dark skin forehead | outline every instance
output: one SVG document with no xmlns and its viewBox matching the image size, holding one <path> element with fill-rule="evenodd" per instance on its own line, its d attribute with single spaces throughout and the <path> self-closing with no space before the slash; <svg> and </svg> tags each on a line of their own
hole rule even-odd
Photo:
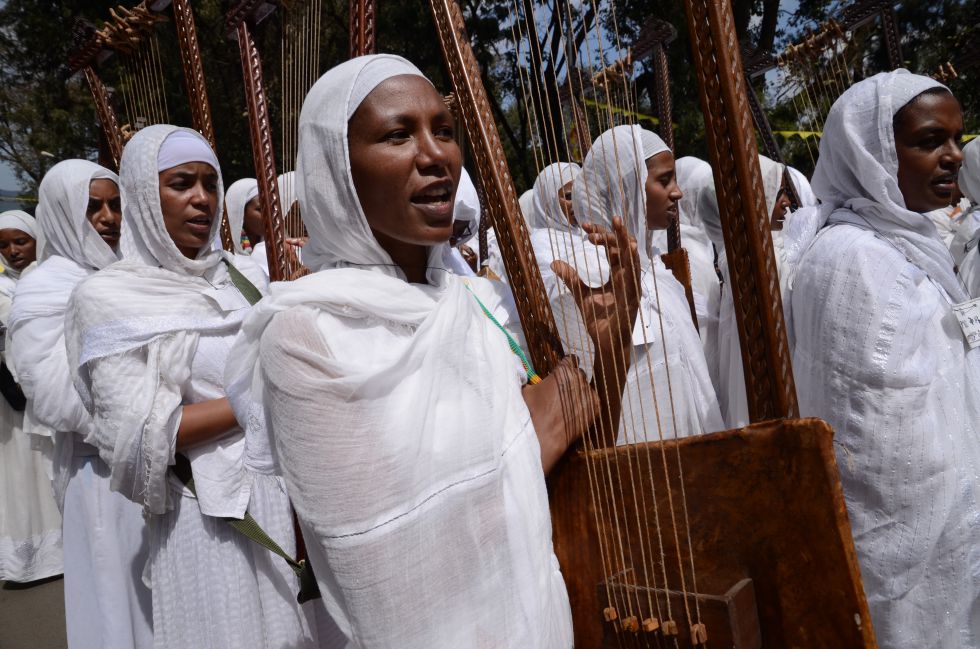
<svg viewBox="0 0 980 649">
<path fill-rule="evenodd" d="M 656 178 L 664 175 L 673 173 L 675 169 L 675 164 L 673 154 L 669 151 L 664 151 L 646 159 L 646 165 L 648 174 Z"/>
<path fill-rule="evenodd" d="M 349 122 L 349 138 L 370 141 L 387 134 L 387 129 L 404 125 L 416 121 L 418 113 L 403 107 L 413 105 L 422 108 L 421 112 L 434 121 L 444 121 L 452 123 L 453 116 L 438 93 L 433 91 L 432 84 L 425 78 L 413 75 L 399 75 L 390 78 L 370 92 L 354 112 Z"/>
<path fill-rule="evenodd" d="M 919 94 L 899 110 L 893 119 L 893 127 L 896 137 L 912 138 L 927 135 L 931 132 L 941 133 L 951 130 L 961 134 L 963 127 L 962 112 L 958 101 L 951 93 L 944 89 L 937 88 Z"/>
</svg>

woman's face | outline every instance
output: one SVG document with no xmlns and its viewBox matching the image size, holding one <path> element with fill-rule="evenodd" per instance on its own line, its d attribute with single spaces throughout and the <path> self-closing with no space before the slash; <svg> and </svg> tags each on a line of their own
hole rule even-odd
<svg viewBox="0 0 980 649">
<path fill-rule="evenodd" d="M 122 217 L 120 195 L 117 184 L 113 180 L 107 179 L 98 179 L 90 181 L 89 198 L 86 210 L 86 218 L 95 230 L 114 252 L 117 248 L 119 243 L 121 221 Z"/>
<path fill-rule="evenodd" d="M 572 191 L 574 180 L 567 183 L 558 190 L 558 202 L 561 209 L 567 218 L 569 223 L 573 226 L 578 226 L 577 220 L 575 219 L 572 201 Z"/>
<path fill-rule="evenodd" d="M 960 143 L 964 127 L 961 109 L 958 101 L 948 92 L 922 94 L 904 106 L 896 115 L 894 131 L 898 161 L 898 184 L 908 210 L 923 213 L 949 205 L 957 188 L 957 174 L 963 158 Z"/>
<path fill-rule="evenodd" d="M 250 244 L 254 246 L 262 240 L 265 234 L 265 224 L 258 196 L 255 196 L 246 203 L 244 210 L 243 228 L 249 240 Z"/>
<path fill-rule="evenodd" d="M 363 212 L 378 242 L 391 254 L 393 246 L 430 246 L 450 240 L 453 227 L 454 198 L 461 171 L 461 154 L 454 137 L 454 120 L 441 97 L 427 80 L 418 76 L 400 75 L 384 81 L 366 97 L 349 121 L 349 148 L 352 178 Z"/>
<path fill-rule="evenodd" d="M 217 211 L 218 191 L 218 174 L 209 164 L 201 162 L 191 162 L 160 172 L 159 177 L 160 202 L 166 230 L 177 247 L 184 256 L 192 259 L 196 258 L 199 250 L 209 243 L 212 223 Z"/>
<path fill-rule="evenodd" d="M 664 151 L 649 158 L 646 162 L 648 174 L 645 186 L 646 200 L 646 224 L 648 229 L 655 230 L 665 230 L 673 220 L 678 219 L 678 203 L 683 195 L 676 181 L 675 166 L 673 154 L 669 151 Z"/>
<path fill-rule="evenodd" d="M 786 175 L 784 174 L 782 179 L 782 183 L 779 189 L 774 207 L 771 216 L 771 230 L 775 231 L 779 231 L 783 229 L 784 222 L 788 211 L 792 205 L 786 187 Z"/>
<path fill-rule="evenodd" d="M 0 253 L 10 267 L 17 271 L 21 271 L 36 260 L 36 240 L 28 234 L 18 229 L 8 228 L 0 230 Z"/>
</svg>

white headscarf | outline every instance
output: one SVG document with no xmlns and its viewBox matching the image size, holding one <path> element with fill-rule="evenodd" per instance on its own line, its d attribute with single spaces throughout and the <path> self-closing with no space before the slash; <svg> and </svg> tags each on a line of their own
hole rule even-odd
<svg viewBox="0 0 980 649">
<path fill-rule="evenodd" d="M 958 177 L 958 184 L 963 195 L 967 197 L 974 205 L 980 204 L 980 138 L 975 138 L 962 147 L 963 158 Z"/>
<path fill-rule="evenodd" d="M 784 178 L 785 165 L 760 154 L 759 159 L 760 170 L 761 174 L 766 202 L 766 213 L 770 220 L 774 210 Z"/>
<path fill-rule="evenodd" d="M 392 76 L 422 74 L 400 56 L 378 55 L 354 58 L 328 71 L 312 88 L 301 111 L 297 182 L 309 236 L 310 265 L 320 271 L 293 282 L 273 284 L 271 296 L 252 311 L 231 354 L 226 376 L 229 395 L 243 389 L 266 402 L 284 476 L 307 537 L 306 541 L 329 612 L 348 636 L 362 646 L 472 646 L 484 640 L 494 646 L 551 647 L 571 645 L 567 600 L 551 551 L 549 519 L 538 450 L 525 456 L 526 414 L 507 341 L 481 311 L 467 285 L 484 300 L 491 282 L 429 271 L 431 286 L 408 283 L 370 231 L 349 170 L 348 119 L 371 90 Z M 515 458 L 538 464 L 532 481 L 516 477 Z M 337 439 L 336 453 L 310 452 L 313 439 L 329 446 Z M 379 463 L 385 467 L 367 483 L 361 467 Z M 284 368 L 290 377 L 289 396 L 279 400 Z M 267 333 L 267 327 L 293 326 L 286 336 Z M 470 348 L 466 359 L 447 348 Z M 446 551 L 437 557 L 430 550 L 436 542 Z M 312 319 L 298 324 L 294 317 L 312 313 Z M 504 475 L 517 487 L 513 500 Z M 475 376 L 469 363 L 482 368 Z M 291 362 L 305 356 L 302 367 Z"/>
<path fill-rule="evenodd" d="M 39 238 L 39 231 L 37 227 L 35 218 L 29 214 L 21 210 L 10 210 L 0 213 L 0 229 L 14 229 L 25 233 L 35 240 L 36 256 L 38 260 L 43 251 L 43 238 Z M 4 268 L 3 273 L 16 281 L 26 269 L 19 271 L 11 267 L 8 262 L 4 259 Z"/>
<path fill-rule="evenodd" d="M 37 210 L 37 221 L 46 240 L 45 248 L 41 260 L 56 256 L 67 258 L 88 269 L 99 270 L 117 261 L 118 257 L 85 217 L 89 198 L 89 187 L 92 181 L 100 179 L 110 180 L 118 185 L 119 181 L 117 174 L 90 161 L 74 159 L 60 162 L 50 169 L 42 180 L 39 189 L 39 202 Z"/>
<path fill-rule="evenodd" d="M 220 227 L 223 192 L 219 175 L 216 210 L 209 238 L 193 261 L 180 252 L 165 229 L 159 191 L 160 150 L 171 133 L 188 133 L 207 145 L 197 132 L 168 125 L 153 125 L 140 130 L 125 146 L 119 170 L 123 210 L 122 247 L 125 258 L 80 283 L 69 301 L 66 320 L 66 344 L 78 394 L 95 419 L 92 435 L 85 440 L 96 446 L 111 470 L 110 487 L 142 505 L 149 514 L 160 514 L 173 506 L 166 473 L 174 460 L 177 417 L 200 335 L 227 336 L 236 333 L 250 305 L 231 282 L 225 261 L 233 262 L 261 290 L 265 283 L 260 271 L 246 258 L 210 249 Z M 201 510 L 205 515 L 241 517 L 248 502 L 250 487 L 241 456 L 228 452 L 214 462 L 230 461 L 234 466 L 215 466 L 205 446 L 189 450 Z M 121 356 L 139 348 L 146 350 L 143 362 L 133 359 L 127 373 L 111 385 L 102 385 L 102 396 L 115 405 L 93 404 L 91 366 L 109 357 Z M 199 145 L 181 148 L 204 152 Z"/>
<path fill-rule="evenodd" d="M 563 210 L 559 201 L 559 195 L 563 187 L 581 175 L 583 169 L 578 165 L 573 163 L 560 162 L 549 165 L 542 170 L 536 179 L 532 191 L 532 207 L 534 227 L 551 229 L 564 232 L 571 232 L 573 228 Z"/>
<path fill-rule="evenodd" d="M 227 190 L 225 194 L 225 204 L 235 252 L 239 254 L 244 254 L 241 241 L 244 224 L 244 214 L 246 206 L 258 193 L 257 179 L 252 178 L 244 178 L 233 183 Z M 259 242 L 250 242 L 253 247 Z"/>
<path fill-rule="evenodd" d="M 702 196 L 706 190 L 713 189 L 713 172 L 709 163 L 696 157 L 686 156 L 677 160 L 675 164 L 677 183 L 684 195 L 679 202 L 679 218 L 681 223 L 699 227 L 703 229 L 705 225 L 699 211 L 699 206 L 702 200 Z"/>
<path fill-rule="evenodd" d="M 348 143 L 348 120 L 362 100 L 380 83 L 393 76 L 410 75 L 425 78 L 418 68 L 403 58 L 392 55 L 377 55 L 369 57 L 359 57 L 334 68 L 311 88 L 304 102 L 300 117 L 299 131 L 300 149 L 297 156 L 296 189 L 309 238 L 303 250 L 304 263 L 313 271 L 344 265 L 369 266 L 397 274 L 391 258 L 377 242 L 368 225 L 356 193 L 351 175 Z M 323 111 L 321 107 L 330 105 L 345 109 L 338 113 Z M 338 88 L 345 88 L 345 95 L 341 97 L 327 97 L 327 93 L 336 92 Z M 345 164 L 336 164 L 334 156 L 341 156 Z M 302 146 L 302 142 L 316 142 L 317 146 Z M 315 186 L 309 183 L 311 177 L 320 181 Z"/>
<path fill-rule="evenodd" d="M 809 181 L 803 173 L 794 167 L 786 166 L 790 175 L 799 200 L 798 209 L 808 207 L 814 207 L 818 205 L 818 201 L 812 189 Z"/>
<path fill-rule="evenodd" d="M 813 191 L 821 201 L 819 224 L 847 223 L 873 231 L 896 247 L 906 258 L 941 286 L 955 303 L 967 300 L 966 292 L 954 273 L 952 257 L 940 237 L 933 222 L 925 215 L 908 210 L 898 183 L 898 161 L 893 124 L 896 113 L 913 99 L 927 90 L 947 88 L 933 79 L 900 69 L 879 74 L 854 84 L 835 102 L 828 115 L 820 145 L 820 154 L 812 181 Z"/>
<path fill-rule="evenodd" d="M 583 162 L 582 173 L 573 186 L 573 207 L 578 223 L 594 222 L 611 229 L 613 217 L 620 216 L 630 233 L 640 241 L 647 239 L 645 185 L 648 173 L 645 161 L 657 154 L 670 150 L 659 136 L 636 125 L 621 125 L 606 131 L 598 137 Z M 639 247 L 640 257 L 645 267 L 650 261 L 651 253 L 642 243 Z"/>
<path fill-rule="evenodd" d="M 533 189 L 528 189 L 520 195 L 518 202 L 521 210 L 521 213 L 529 229 L 533 229 L 540 226 L 535 222 L 535 217 L 533 207 Z"/>
<path fill-rule="evenodd" d="M 126 260 L 166 269 L 176 273 L 198 276 L 203 276 L 221 263 L 222 253 L 211 248 L 220 230 L 224 192 L 219 168 L 214 168 L 218 175 L 217 211 L 212 221 L 209 239 L 200 249 L 195 259 L 189 259 L 177 248 L 166 229 L 160 204 L 159 172 L 171 167 L 160 168 L 159 153 L 165 142 L 173 134 L 194 138 L 208 147 L 202 135 L 191 129 L 162 124 L 149 126 L 137 132 L 124 149 L 120 163 L 122 204 L 124 216 L 121 233 L 121 250 Z M 213 163 L 205 160 L 195 161 Z"/>
<path fill-rule="evenodd" d="M 479 196 L 475 186 L 468 172 L 462 167 L 459 183 L 456 190 L 454 206 L 454 221 L 465 221 L 469 223 L 465 233 L 456 242 L 457 246 L 468 242 L 479 232 L 481 213 L 481 206 Z"/>
<path fill-rule="evenodd" d="M 71 293 L 81 280 L 117 261 L 116 255 L 94 229 L 87 217 L 90 182 L 96 179 L 108 179 L 118 183 L 117 175 L 87 160 L 67 160 L 58 163 L 47 172 L 39 186 L 38 225 L 47 242 L 44 261 L 19 283 L 9 320 L 10 345 L 8 359 L 28 400 L 28 412 L 32 421 L 53 432 L 89 434 L 92 420 L 74 389 L 66 353 L 65 315 Z M 54 470 L 54 489 L 58 505 L 62 506 L 73 454 L 73 439 L 63 439 L 55 445 Z"/>
</svg>

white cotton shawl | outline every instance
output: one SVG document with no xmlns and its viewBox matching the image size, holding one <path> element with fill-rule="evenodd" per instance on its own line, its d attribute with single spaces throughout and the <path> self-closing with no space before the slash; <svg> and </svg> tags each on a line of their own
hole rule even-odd
<svg viewBox="0 0 980 649">
<path fill-rule="evenodd" d="M 929 218 L 906 209 L 897 182 L 897 161 L 892 124 L 895 113 L 922 91 L 941 86 L 933 80 L 901 71 L 876 75 L 853 86 L 835 103 L 826 122 L 813 186 L 828 222 L 799 261 L 789 303 L 795 340 L 793 362 L 802 415 L 823 417 L 833 426 L 843 488 L 878 645 L 898 649 L 980 647 L 980 480 L 980 373 L 980 350 L 967 349 L 950 304 L 967 297 L 952 272 L 952 261 Z"/>
<path fill-rule="evenodd" d="M 174 460 L 176 436 L 183 398 L 200 335 L 235 335 L 249 305 L 231 282 L 224 260 L 234 262 L 261 289 L 265 282 L 246 258 L 212 250 L 210 245 L 220 229 L 222 194 L 219 171 L 217 211 L 212 225 L 211 238 L 192 261 L 181 254 L 165 229 L 159 196 L 158 152 L 165 139 L 173 132 L 197 132 L 168 125 L 155 125 L 140 130 L 125 147 L 119 168 L 123 209 L 122 246 L 124 259 L 81 282 L 69 301 L 66 329 L 67 350 L 78 393 L 95 420 L 93 433 L 85 440 L 97 447 L 110 469 L 110 487 L 142 505 L 149 514 L 160 514 L 172 507 L 167 470 Z M 206 445 L 187 451 L 195 476 L 199 505 L 205 515 L 241 517 L 247 505 L 251 488 L 245 465 L 241 432 L 225 437 L 221 454 Z M 104 359 L 127 358 L 126 371 L 95 385 L 91 369 Z"/>
<path fill-rule="evenodd" d="M 791 166 L 786 166 L 799 200 L 798 209 L 808 207 L 816 207 L 819 203 L 806 176 L 799 170 Z"/>
<path fill-rule="evenodd" d="M 246 321 L 226 372 L 229 393 L 243 390 L 264 401 L 281 466 L 328 610 L 355 647 L 418 649 L 433 647 L 570 647 L 572 642 L 567 596 L 552 552 L 550 521 L 538 448 L 506 338 L 486 319 L 463 279 L 432 267 L 428 285 L 408 284 L 370 232 L 351 179 L 346 129 L 356 101 L 390 76 L 421 73 L 399 56 L 379 55 L 355 58 L 327 72 L 310 90 L 301 113 L 297 183 L 316 273 L 291 283 L 277 283 Z M 490 281 L 466 279 L 472 291 L 490 303 Z M 442 246 L 435 246 L 431 259 L 441 259 Z"/>
<path fill-rule="evenodd" d="M 740 343 L 735 316 L 734 303 L 719 206 L 713 177 L 702 173 L 690 178 L 684 191 L 692 191 L 696 210 L 707 233 L 718 252 L 718 267 L 724 284 L 718 299 L 706 308 L 716 319 L 716 324 L 711 321 L 702 333 L 705 355 L 726 428 L 746 426 L 749 421 Z M 761 155 L 759 161 L 765 195 L 768 225 L 782 183 L 783 165 Z M 775 257 L 781 284 L 790 273 L 785 249 L 796 239 L 785 235 L 778 237 L 772 232 Z"/>
<path fill-rule="evenodd" d="M 244 214 L 247 203 L 257 195 L 257 181 L 253 178 L 243 178 L 230 185 L 225 194 L 225 203 L 227 210 L 227 216 L 236 254 L 244 254 L 241 241 L 244 224 Z M 253 248 L 259 242 L 250 242 Z"/>
<path fill-rule="evenodd" d="M 699 215 L 697 207 L 700 199 L 700 194 L 711 184 L 712 170 L 708 163 L 695 157 L 684 157 L 677 160 L 675 167 L 677 183 L 683 194 L 678 206 L 681 243 L 688 254 L 692 278 L 692 287 L 695 293 L 703 298 L 705 313 L 698 313 L 700 328 L 711 324 L 704 321 L 718 315 L 710 312 L 710 304 L 717 304 L 720 291 L 720 283 L 715 267 L 715 256 L 713 244 Z"/>
<path fill-rule="evenodd" d="M 960 167 L 958 177 L 958 184 L 963 195 L 967 197 L 974 205 L 980 204 L 980 138 L 975 138 L 962 147 L 963 159 Z"/>
<path fill-rule="evenodd" d="M 118 183 L 117 175 L 94 163 L 84 160 L 68 160 L 57 163 L 43 178 L 39 188 L 38 227 L 47 241 L 44 261 L 19 283 L 11 312 L 8 328 L 11 344 L 7 355 L 28 401 L 27 418 L 56 436 L 53 483 L 57 504 L 62 507 L 73 455 L 73 432 L 84 438 L 92 432 L 92 421 L 73 385 L 67 355 L 65 337 L 65 315 L 71 293 L 77 284 L 100 269 L 117 261 L 116 255 L 90 224 L 86 216 L 90 183 L 97 179 L 108 179 Z"/>
</svg>

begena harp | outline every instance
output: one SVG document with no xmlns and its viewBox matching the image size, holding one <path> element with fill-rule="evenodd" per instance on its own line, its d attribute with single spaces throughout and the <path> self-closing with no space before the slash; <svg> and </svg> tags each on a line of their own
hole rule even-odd
<svg viewBox="0 0 980 649">
<path fill-rule="evenodd" d="M 237 40 L 242 64 L 255 171 L 258 184 L 260 205 L 266 221 L 266 246 L 271 280 L 289 280 L 299 271 L 301 260 L 286 243 L 286 239 L 303 237 L 306 233 L 298 203 L 294 170 L 298 145 L 298 123 L 303 101 L 311 86 L 329 67 L 326 61 L 338 58 L 322 40 L 324 13 L 324 0 L 303 0 L 275 3 L 264 0 L 240 0 L 232 4 L 225 18 L 225 30 L 229 38 Z M 369 0 L 351 0 L 351 56 L 374 52 L 374 3 Z M 263 65 L 278 68 L 279 87 L 267 89 L 263 75 Z M 273 29 L 273 36 L 261 39 L 268 46 L 264 51 L 259 48 L 257 33 L 260 24 L 262 30 Z M 278 98 L 277 106 L 269 104 Z"/>
<path fill-rule="evenodd" d="M 691 64 L 697 70 L 709 153 L 725 235 L 752 425 L 740 430 L 711 431 L 681 413 L 681 391 L 687 378 L 677 364 L 655 362 L 675 354 L 682 342 L 677 308 L 668 312 L 666 273 L 645 273 L 637 339 L 630 355 L 615 362 L 631 364 L 620 422 L 595 426 L 549 476 L 555 547 L 569 591 L 577 647 L 777 647 L 842 648 L 875 646 L 832 446 L 832 432 L 823 421 L 799 418 L 751 117 L 730 5 L 726 0 L 686 0 L 685 7 L 692 50 Z M 522 68 L 522 93 L 499 101 L 519 102 L 535 134 L 534 162 L 539 171 L 555 161 L 581 162 L 588 143 L 611 127 L 637 121 L 636 64 L 618 30 L 613 6 L 597 2 L 514 2 L 513 44 Z M 464 27 L 462 12 L 453 0 L 430 0 L 436 25 L 502 261 L 514 292 L 532 359 L 539 373 L 547 373 L 567 350 L 588 357 L 590 350 L 564 289 L 540 270 L 531 241 L 539 251 L 572 264 L 583 279 L 602 281 L 603 254 L 567 233 L 528 231 Z M 624 167 L 630 152 L 613 147 L 606 153 L 623 162 L 610 186 L 629 187 Z M 536 29 L 551 24 L 554 41 L 541 48 Z M 528 76 L 527 69 L 559 71 L 552 78 Z M 557 193 L 567 180 L 559 178 L 551 189 Z"/>
<path fill-rule="evenodd" d="M 93 97 L 102 129 L 107 155 L 100 155 L 100 163 L 110 168 L 117 169 L 124 144 L 137 130 L 153 124 L 187 123 L 185 113 L 189 113 L 190 123 L 216 149 L 216 141 L 198 42 L 194 12 L 189 0 L 144 0 L 132 7 L 120 5 L 111 10 L 99 31 L 82 20 L 75 26 L 73 51 L 68 60 L 71 72 L 83 71 Z M 175 53 L 179 54 L 184 78 L 184 92 L 178 105 L 171 99 L 176 93 L 165 87 L 163 65 L 169 65 Z M 226 217 L 220 229 L 224 250 L 234 250 Z M 106 73 L 116 80 L 113 98 L 100 75 Z M 121 108 L 121 116 L 117 111 L 113 99 Z"/>
</svg>

